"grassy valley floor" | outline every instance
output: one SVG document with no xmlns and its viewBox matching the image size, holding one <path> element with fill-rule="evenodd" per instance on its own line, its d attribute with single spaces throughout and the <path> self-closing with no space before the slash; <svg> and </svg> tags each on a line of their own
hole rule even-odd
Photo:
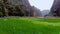
<svg viewBox="0 0 60 34">
<path fill-rule="evenodd" d="M 0 34 L 60 34 L 60 18 L 42 18 L 30 17 L 7 17 L 5 18 L 0 18 Z"/>
</svg>

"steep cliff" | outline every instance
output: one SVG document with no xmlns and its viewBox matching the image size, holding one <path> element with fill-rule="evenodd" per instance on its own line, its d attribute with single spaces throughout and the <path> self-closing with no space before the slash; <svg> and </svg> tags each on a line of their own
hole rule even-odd
<svg viewBox="0 0 60 34">
<path fill-rule="evenodd" d="M 0 12 L 3 12 L 4 9 L 4 13 L 1 13 L 4 14 L 3 16 L 7 16 L 8 13 L 8 16 L 30 16 L 30 10 L 31 8 L 30 8 L 31 7 L 28 0 L 0 0 L 0 2 L 2 4 L 2 6 L 0 5 L 1 8 L 3 8 L 2 11 L 0 11 Z M 2 6 L 4 6 L 2 7 Z M 1 16 L 1 15 L 0 15 Z"/>
<path fill-rule="evenodd" d="M 42 13 L 41 13 L 40 9 L 36 8 L 35 6 L 31 6 L 31 8 L 32 12 L 31 12 L 34 17 L 42 17 Z"/>
<path fill-rule="evenodd" d="M 40 18 L 41 14 L 41 13 L 39 9 L 35 7 L 31 6 L 28 0 L 0 0 L 0 15 L 1 17 L 4 16 L 2 17 L 7 16 L 36 16 L 34 17 L 39 16 Z"/>
<path fill-rule="evenodd" d="M 51 10 L 51 14 L 54 16 L 60 16 L 60 0 L 54 0 Z"/>
</svg>

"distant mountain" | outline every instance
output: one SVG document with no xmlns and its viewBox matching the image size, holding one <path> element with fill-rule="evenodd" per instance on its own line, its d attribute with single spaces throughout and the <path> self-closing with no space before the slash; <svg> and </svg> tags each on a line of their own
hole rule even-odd
<svg viewBox="0 0 60 34">
<path fill-rule="evenodd" d="M 32 9 L 31 13 L 32 13 L 34 17 L 42 17 L 42 13 L 41 13 L 40 9 L 36 8 L 35 6 L 31 6 L 31 11 Z"/>
<path fill-rule="evenodd" d="M 42 16 L 44 16 L 49 14 L 50 10 L 43 10 L 42 12 L 41 10 Z"/>
</svg>

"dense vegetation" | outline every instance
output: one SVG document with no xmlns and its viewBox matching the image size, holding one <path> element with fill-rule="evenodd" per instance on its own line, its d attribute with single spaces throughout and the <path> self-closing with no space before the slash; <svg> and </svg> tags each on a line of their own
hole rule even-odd
<svg viewBox="0 0 60 34">
<path fill-rule="evenodd" d="M 0 34 L 60 34 L 60 18 L 55 19 L 57 18 L 39 18 L 27 17 L 7 17 L 5 18 L 0 18 Z"/>
<path fill-rule="evenodd" d="M 21 2 L 20 4 L 11 4 L 14 3 L 14 0 L 0 0 L 0 17 L 4 17 L 4 16 L 32 16 L 32 14 L 33 12 L 31 12 L 32 10 L 29 8 L 30 7 L 30 4 L 29 7 L 28 6 L 26 7 L 26 5 L 22 4 L 23 2 Z M 26 8 L 25 10 L 24 8 Z M 27 8 L 28 7 L 28 8 Z"/>
</svg>

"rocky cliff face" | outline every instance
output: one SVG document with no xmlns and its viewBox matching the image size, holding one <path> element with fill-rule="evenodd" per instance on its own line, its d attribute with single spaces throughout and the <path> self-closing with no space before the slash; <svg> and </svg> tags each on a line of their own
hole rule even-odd
<svg viewBox="0 0 60 34">
<path fill-rule="evenodd" d="M 36 8 L 35 6 L 31 6 L 32 8 L 32 15 L 35 17 L 42 17 L 42 13 L 41 13 L 40 9 Z"/>
<path fill-rule="evenodd" d="M 0 8 L 1 6 L 0 11 L 0 16 L 40 16 L 41 15 L 40 10 L 35 7 L 35 8 L 32 6 L 30 4 L 28 0 L 0 0 Z"/>
<path fill-rule="evenodd" d="M 60 16 L 60 0 L 54 0 L 51 10 L 51 14 L 54 16 Z"/>
<path fill-rule="evenodd" d="M 3 8 L 1 12 L 3 12 L 4 9 L 4 13 L 2 14 L 6 14 L 3 16 L 7 16 L 6 15 L 7 12 L 8 16 L 31 16 L 31 15 L 30 11 L 31 13 L 30 8 L 31 10 L 30 6 L 31 7 L 28 0 L 0 0 L 0 1 L 3 6 Z M 0 7 L 2 8 L 1 5 Z"/>
</svg>

